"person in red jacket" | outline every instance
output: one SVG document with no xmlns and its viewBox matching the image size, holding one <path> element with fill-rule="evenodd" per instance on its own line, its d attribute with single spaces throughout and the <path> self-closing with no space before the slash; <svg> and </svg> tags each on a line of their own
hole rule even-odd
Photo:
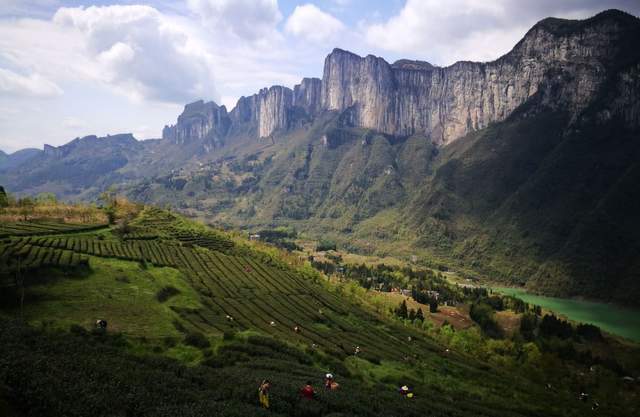
<svg viewBox="0 0 640 417">
<path fill-rule="evenodd" d="M 315 391 L 313 387 L 312 386 L 310 381 L 307 381 L 306 385 L 301 389 L 301 395 L 303 398 L 310 399 L 314 399 L 315 395 Z"/>
</svg>

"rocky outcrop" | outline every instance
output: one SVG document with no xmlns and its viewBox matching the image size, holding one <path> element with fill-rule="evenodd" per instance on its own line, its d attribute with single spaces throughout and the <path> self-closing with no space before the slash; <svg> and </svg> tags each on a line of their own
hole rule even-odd
<svg viewBox="0 0 640 417">
<path fill-rule="evenodd" d="M 200 100 L 193 103 L 187 104 L 183 112 L 178 118 L 176 125 L 169 126 L 165 126 L 162 133 L 163 139 L 168 140 L 177 144 L 181 144 L 195 140 L 199 140 L 214 145 L 220 144 L 227 133 L 231 122 L 225 106 L 219 106 L 213 102 L 205 102 Z"/>
<path fill-rule="evenodd" d="M 258 135 L 260 138 L 269 136 L 275 131 L 279 129 L 284 129 L 288 127 L 289 119 L 288 114 L 293 105 L 293 91 L 288 88 L 280 86 L 274 86 L 268 89 L 263 89 L 259 92 L 257 101 L 258 107 Z"/>
<path fill-rule="evenodd" d="M 459 62 L 445 68 L 435 67 L 426 62 L 402 60 L 391 65 L 382 59 L 370 55 L 364 58 L 337 48 L 326 58 L 322 86 L 322 105 L 323 109 L 339 111 L 350 110 L 350 119 L 355 126 L 370 128 L 389 134 L 405 136 L 420 132 L 430 135 L 437 144 L 446 144 L 471 131 L 486 127 L 491 122 L 503 120 L 517 108 L 539 91 L 545 104 L 564 108 L 576 115 L 590 103 L 609 74 L 608 70 L 624 54 L 629 55 L 624 46 L 638 35 L 638 19 L 619 11 L 608 11 L 584 21 L 570 21 L 558 19 L 546 19 L 535 25 L 510 53 L 495 61 L 487 63 Z"/>
<path fill-rule="evenodd" d="M 275 131 L 279 129 L 286 129 L 289 125 L 290 120 L 289 115 L 290 111 L 293 106 L 293 91 L 289 88 L 281 86 L 271 86 L 273 87 L 261 89 L 258 94 L 247 97 L 241 97 L 230 114 L 233 125 L 248 125 L 249 130 L 254 132 L 259 138 L 268 137 Z"/>
<path fill-rule="evenodd" d="M 56 158 L 62 156 L 62 152 L 61 148 L 56 147 L 46 144 L 45 143 L 43 151 L 45 156 L 52 157 Z"/>
<path fill-rule="evenodd" d="M 303 109 L 308 115 L 313 116 L 320 112 L 322 105 L 322 80 L 318 78 L 303 78 L 300 84 L 299 84 L 294 87 L 293 98 L 293 106 Z"/>
</svg>

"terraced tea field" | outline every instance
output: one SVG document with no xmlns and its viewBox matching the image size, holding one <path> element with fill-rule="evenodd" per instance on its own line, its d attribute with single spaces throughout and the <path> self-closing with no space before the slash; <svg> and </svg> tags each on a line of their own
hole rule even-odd
<svg viewBox="0 0 640 417">
<path fill-rule="evenodd" d="M 269 265 L 252 257 L 237 255 L 233 249 L 233 242 L 218 232 L 183 228 L 179 219 L 159 210 L 150 209 L 141 215 L 132 232 L 119 239 L 110 233 L 87 233 L 87 228 L 79 229 L 84 233 L 70 234 L 68 229 L 51 227 L 49 236 L 11 236 L 0 243 L 0 267 L 9 275 L 18 268 L 26 271 L 46 267 L 71 267 L 79 265 L 91 265 L 92 257 L 113 258 L 179 269 L 200 296 L 202 308 L 173 307 L 186 328 L 207 334 L 220 336 L 229 331 L 254 330 L 315 349 L 320 349 L 342 357 L 354 354 L 356 347 L 360 348 L 359 356 L 375 361 L 383 359 L 404 360 L 426 350 L 438 350 L 433 343 L 404 328 L 390 329 L 375 317 L 346 303 L 321 285 L 299 275 L 295 270 L 282 266 Z M 153 230 L 155 238 L 149 237 Z"/>
<path fill-rule="evenodd" d="M 37 222 L 24 222 L 0 223 L 0 238 L 12 236 L 43 235 L 65 233 L 75 233 L 83 231 L 91 231 L 107 227 L 103 224 L 80 224 L 53 222 L 48 222 L 41 221 Z"/>
<path fill-rule="evenodd" d="M 99 392 L 110 389 L 113 379 L 129 385 L 128 368 L 141 360 L 145 363 L 136 367 L 138 375 L 151 375 L 159 360 L 171 359 L 167 366 L 179 373 L 194 372 L 193 384 L 201 384 L 199 377 L 216 375 L 215 382 L 207 387 L 204 401 L 216 390 L 226 402 L 230 397 L 238 409 L 255 407 L 255 385 L 266 376 L 274 381 L 274 407 L 283 415 L 367 415 L 499 416 L 582 415 L 590 405 L 576 403 L 574 394 L 564 390 L 552 393 L 541 382 L 437 343 L 428 333 L 378 315 L 311 271 L 289 266 L 290 255 L 275 255 L 264 247 L 188 221 L 169 212 L 146 208 L 128 223 L 109 227 L 95 225 L 39 224 L 4 225 L 5 235 L 0 240 L 0 296 L 12 305 L 0 305 L 0 331 L 14 336 L 12 347 L 4 346 L 7 365 L 19 359 L 30 366 L 11 365 L 7 375 L 19 375 L 23 369 L 32 372 L 14 381 L 28 381 L 21 392 L 33 393 L 19 400 L 30 405 L 46 396 L 49 406 L 68 394 L 45 390 L 51 378 L 63 382 L 57 388 L 74 396 L 93 380 Z M 306 380 L 317 380 L 328 371 L 336 373 L 343 388 L 336 395 L 324 393 L 318 403 L 309 403 L 310 411 L 299 404 L 297 390 Z M 94 357 L 87 352 L 95 347 L 117 365 L 104 367 L 104 380 L 93 376 Z M 5 318 L 19 315 L 43 334 L 29 340 Z M 52 355 L 46 341 L 55 334 L 76 352 L 69 356 L 67 346 Z M 409 403 L 397 396 L 398 385 L 413 384 L 417 396 Z M 107 334 L 87 332 L 99 317 L 109 322 Z M 20 282 L 24 282 L 27 294 L 23 312 L 19 306 Z M 79 373 L 60 377 L 59 371 L 76 367 Z M 137 386 L 149 386 L 147 377 L 139 376 Z M 164 394 L 155 393 L 147 399 L 155 404 Z M 614 403 L 609 409 L 617 415 L 625 415 Z M 32 371 L 31 363 L 44 364 L 44 368 Z M 158 296 L 166 289 L 172 290 L 166 298 Z M 34 342 L 48 347 L 33 350 Z M 110 340 L 115 346 L 98 347 Z M 79 358 L 85 358 L 82 367 L 77 367 Z M 113 415 L 110 408 L 100 415 Z M 236 415 L 258 415 L 250 411 Z M 206 412 L 192 415 L 219 415 Z M 192 399 L 192 388 L 186 395 Z"/>
</svg>

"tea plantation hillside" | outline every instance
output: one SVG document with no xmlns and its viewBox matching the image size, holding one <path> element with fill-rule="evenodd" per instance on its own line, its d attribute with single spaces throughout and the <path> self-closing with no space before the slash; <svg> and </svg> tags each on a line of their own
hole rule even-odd
<svg viewBox="0 0 640 417">
<path fill-rule="evenodd" d="M 31 223 L 3 223 L 0 245 L 0 414 L 36 416 L 54 415 L 81 416 L 147 416 L 273 415 L 498 416 L 578 415 L 590 411 L 590 404 L 578 401 L 570 388 L 547 388 L 547 376 L 532 371 L 514 372 L 447 349 L 417 329 L 377 315 L 356 300 L 339 293 L 319 273 L 294 256 L 186 220 L 167 211 L 147 208 L 114 226 Z M 297 390 L 309 379 L 320 389 L 324 372 L 334 372 L 342 388 L 336 392 L 321 392 L 316 401 L 301 401 Z M 257 385 L 265 377 L 273 382 L 271 409 L 267 412 L 257 408 Z M 634 409 L 612 400 L 600 414 L 632 415 Z M 413 387 L 415 398 L 401 398 L 396 389 L 405 383 Z M 108 320 L 107 332 L 94 329 L 96 319 Z M 38 233 L 24 233 L 32 228 Z"/>
</svg>

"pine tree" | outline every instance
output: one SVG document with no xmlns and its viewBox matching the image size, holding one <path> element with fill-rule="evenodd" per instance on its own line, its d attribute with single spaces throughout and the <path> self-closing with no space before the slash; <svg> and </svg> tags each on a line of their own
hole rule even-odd
<svg viewBox="0 0 640 417">
<path fill-rule="evenodd" d="M 401 318 L 406 319 L 408 316 L 408 311 L 406 303 L 406 300 L 403 300 L 398 309 L 396 314 Z"/>
<path fill-rule="evenodd" d="M 408 319 L 413 322 L 416 318 L 416 312 L 413 308 L 409 310 Z"/>
<path fill-rule="evenodd" d="M 0 208 L 5 207 L 7 207 L 9 203 L 8 202 L 8 198 L 5 190 L 4 187 L 0 186 Z"/>
<path fill-rule="evenodd" d="M 416 313 L 415 319 L 417 320 L 424 321 L 424 316 L 423 312 L 421 308 L 418 308 L 417 312 Z"/>
</svg>

